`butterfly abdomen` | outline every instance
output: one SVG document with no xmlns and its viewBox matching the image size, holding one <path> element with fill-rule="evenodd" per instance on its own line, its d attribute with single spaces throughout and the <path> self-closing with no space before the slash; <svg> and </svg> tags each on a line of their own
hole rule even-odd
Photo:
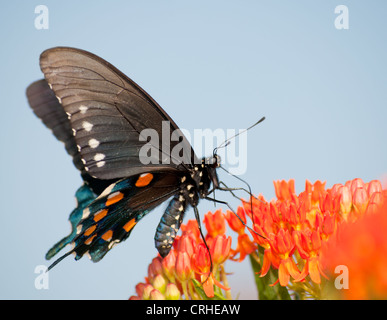
<svg viewBox="0 0 387 320">
<path fill-rule="evenodd" d="M 161 219 L 156 231 L 155 238 L 155 245 L 158 251 L 163 258 L 168 254 L 172 247 L 175 238 L 182 222 L 186 208 L 187 203 L 186 199 L 181 192 L 172 199 L 169 204 L 166 210 Z"/>
</svg>

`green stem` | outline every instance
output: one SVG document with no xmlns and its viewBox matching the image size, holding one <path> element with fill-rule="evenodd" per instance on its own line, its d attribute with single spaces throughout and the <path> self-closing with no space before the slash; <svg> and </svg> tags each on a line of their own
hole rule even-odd
<svg viewBox="0 0 387 320">
<path fill-rule="evenodd" d="M 185 295 L 185 300 L 189 300 L 189 297 L 187 289 L 187 281 L 182 281 L 181 283 L 183 291 L 184 297 Z"/>
<path fill-rule="evenodd" d="M 220 267 L 221 269 L 220 273 L 221 277 L 221 280 L 225 287 L 229 287 L 228 281 L 225 270 L 224 271 L 224 267 L 223 263 Z M 226 299 L 228 300 L 232 300 L 231 290 L 225 290 Z"/>
</svg>

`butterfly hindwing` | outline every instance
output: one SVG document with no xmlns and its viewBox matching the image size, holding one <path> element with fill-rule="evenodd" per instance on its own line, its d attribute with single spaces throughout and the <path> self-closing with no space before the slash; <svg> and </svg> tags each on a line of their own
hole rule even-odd
<svg viewBox="0 0 387 320">
<path fill-rule="evenodd" d="M 77 206 L 71 213 L 69 217 L 70 224 L 72 229 L 70 234 L 58 242 L 47 252 L 46 257 L 47 260 L 51 259 L 54 256 L 68 244 L 72 242 L 77 235 L 76 231 L 78 223 L 81 221 L 84 209 L 97 198 L 95 194 L 85 183 L 77 190 L 76 194 Z"/>
<path fill-rule="evenodd" d="M 91 259 L 95 262 L 101 260 L 108 251 L 116 244 L 123 241 L 128 238 L 133 228 L 140 219 L 157 206 L 178 192 L 177 183 L 179 177 L 175 174 L 171 172 L 159 172 L 155 173 L 147 173 L 120 180 L 112 184 L 92 202 L 82 210 L 82 214 L 76 226 L 76 235 L 72 240 L 74 247 L 70 252 L 76 254 L 76 259 L 80 259 L 85 253 L 89 254 Z M 54 265 L 64 257 L 62 257 L 52 264 Z"/>
</svg>

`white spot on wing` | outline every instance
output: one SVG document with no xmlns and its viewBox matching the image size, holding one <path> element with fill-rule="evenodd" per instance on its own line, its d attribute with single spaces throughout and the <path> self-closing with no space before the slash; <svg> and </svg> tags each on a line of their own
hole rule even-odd
<svg viewBox="0 0 387 320">
<path fill-rule="evenodd" d="M 88 143 L 91 148 L 97 148 L 99 146 L 100 142 L 97 140 L 93 138 L 91 139 L 90 139 Z"/>
<path fill-rule="evenodd" d="M 92 130 L 93 126 L 94 125 L 86 121 L 83 121 L 82 126 L 86 131 L 90 132 Z"/>
<path fill-rule="evenodd" d="M 97 153 L 94 157 L 94 160 L 97 161 L 96 165 L 98 166 L 96 167 L 101 167 L 105 165 L 105 161 L 101 161 L 105 158 L 105 155 L 101 153 Z"/>
<path fill-rule="evenodd" d="M 96 165 L 98 166 L 96 167 L 103 167 L 105 165 L 105 161 L 100 161 L 99 162 L 98 161 Z"/>
<path fill-rule="evenodd" d="M 98 199 L 107 195 L 110 194 L 110 193 L 114 187 L 115 187 L 116 183 L 112 183 L 114 184 L 109 185 L 102 193 L 97 199 Z"/>
<path fill-rule="evenodd" d="M 90 214 L 90 210 L 88 207 L 83 210 L 82 219 L 86 219 Z"/>
<path fill-rule="evenodd" d="M 108 246 L 108 249 L 110 249 L 116 245 L 116 244 L 120 242 L 121 241 L 117 239 L 115 240 L 110 242 Z"/>
<path fill-rule="evenodd" d="M 101 153 L 97 153 L 94 157 L 95 162 L 96 161 L 100 161 L 104 159 L 105 157 L 105 155 Z"/>
<path fill-rule="evenodd" d="M 79 108 L 81 114 L 85 114 L 88 109 L 88 107 L 83 105 L 82 104 Z"/>
</svg>

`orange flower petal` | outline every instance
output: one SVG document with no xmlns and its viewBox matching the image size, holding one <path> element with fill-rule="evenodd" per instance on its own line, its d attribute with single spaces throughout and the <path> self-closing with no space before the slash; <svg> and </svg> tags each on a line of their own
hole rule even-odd
<svg viewBox="0 0 387 320">
<path fill-rule="evenodd" d="M 287 286 L 289 282 L 290 278 L 290 274 L 285 264 L 286 263 L 281 262 L 278 273 L 279 278 L 279 282 L 281 286 Z"/>
</svg>

